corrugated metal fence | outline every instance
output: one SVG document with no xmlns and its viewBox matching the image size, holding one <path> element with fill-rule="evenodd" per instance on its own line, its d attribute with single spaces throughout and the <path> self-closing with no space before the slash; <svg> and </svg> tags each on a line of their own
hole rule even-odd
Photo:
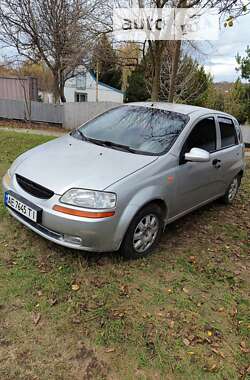
<svg viewBox="0 0 250 380">
<path fill-rule="evenodd" d="M 24 101 L 18 100 L 0 99 L 0 118 L 12 119 L 21 120 L 28 120 L 42 122 L 63 124 L 63 108 L 61 105 L 47 104 L 33 101 L 25 103 Z"/>
<path fill-rule="evenodd" d="M 64 120 L 63 125 L 65 128 L 72 129 L 79 127 L 82 124 L 93 118 L 99 114 L 104 112 L 112 108 L 119 106 L 119 103 L 109 102 L 102 102 L 98 103 L 94 102 L 88 102 L 84 103 L 64 103 Z"/>
<path fill-rule="evenodd" d="M 64 128 L 73 129 L 101 113 L 109 109 L 119 106 L 119 103 L 109 102 L 102 102 L 98 103 L 94 102 L 78 103 L 52 104 L 43 103 L 34 101 L 26 103 L 23 101 L 18 100 L 0 99 L 0 118 L 20 120 L 30 120 L 36 122 L 41 122 L 62 124 Z"/>
</svg>

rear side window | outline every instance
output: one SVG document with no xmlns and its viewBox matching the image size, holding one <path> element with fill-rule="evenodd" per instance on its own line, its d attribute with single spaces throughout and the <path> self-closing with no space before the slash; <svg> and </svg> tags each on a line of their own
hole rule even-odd
<svg viewBox="0 0 250 380">
<path fill-rule="evenodd" d="M 221 147 L 224 148 L 232 146 L 238 144 L 238 140 L 237 135 L 234 124 L 232 120 L 228 118 L 219 117 L 218 119 L 220 128 L 221 138 Z"/>
<path fill-rule="evenodd" d="M 198 148 L 203 149 L 211 153 L 215 151 L 216 149 L 216 128 L 214 118 L 206 118 L 197 123 L 198 124 L 194 127 L 186 141 L 184 149 L 184 154 L 188 152 L 193 148 Z"/>
<path fill-rule="evenodd" d="M 239 124 L 237 123 L 239 122 L 235 122 L 235 127 L 238 138 L 239 143 L 243 144 L 241 143 L 243 143 L 243 138 L 241 128 Z"/>
</svg>

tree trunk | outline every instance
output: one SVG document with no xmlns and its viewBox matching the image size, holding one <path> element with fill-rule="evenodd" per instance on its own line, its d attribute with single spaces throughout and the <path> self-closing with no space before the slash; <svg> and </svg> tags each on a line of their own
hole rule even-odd
<svg viewBox="0 0 250 380">
<path fill-rule="evenodd" d="M 64 92 L 64 88 L 65 84 L 63 71 L 60 71 L 60 82 L 59 80 L 60 84 L 59 85 L 60 99 L 62 103 L 66 103 L 66 100 Z"/>
<path fill-rule="evenodd" d="M 161 64 L 160 60 L 156 60 L 154 67 L 154 69 L 152 81 L 152 85 L 151 100 L 154 102 L 159 101 L 160 91 L 160 76 Z"/>
<path fill-rule="evenodd" d="M 53 88 L 53 92 L 54 102 L 56 103 L 60 103 L 60 101 L 63 103 L 67 102 L 64 94 L 64 85 L 65 85 L 63 76 L 60 72 L 59 74 L 59 70 L 55 70 L 52 72 L 53 76 L 54 83 Z"/>
<path fill-rule="evenodd" d="M 176 45 L 174 51 L 173 62 L 171 76 L 170 80 L 170 84 L 168 100 L 169 102 L 173 103 L 176 90 L 176 82 L 178 69 L 180 57 L 181 49 L 181 40 L 177 40 L 176 43 Z"/>
<path fill-rule="evenodd" d="M 152 56 L 153 71 L 152 80 L 151 100 L 154 102 L 159 101 L 160 95 L 160 76 L 161 72 L 162 56 L 162 50 L 161 41 L 155 41 L 155 45 L 151 52 Z"/>
<path fill-rule="evenodd" d="M 53 87 L 53 93 L 54 103 L 59 103 L 60 101 L 60 95 L 59 82 L 59 78 L 57 70 L 52 72 L 53 76 L 53 82 L 54 80 Z"/>
<path fill-rule="evenodd" d="M 64 83 L 61 83 L 60 86 L 59 91 L 60 95 L 60 99 L 62 103 L 66 103 L 66 98 L 64 92 Z"/>
</svg>

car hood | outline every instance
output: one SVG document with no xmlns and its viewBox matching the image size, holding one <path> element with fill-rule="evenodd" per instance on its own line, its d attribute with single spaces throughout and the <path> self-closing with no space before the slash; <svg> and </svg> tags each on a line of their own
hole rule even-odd
<svg viewBox="0 0 250 380">
<path fill-rule="evenodd" d="M 114 183 L 146 166 L 158 158 L 154 156 L 140 155 L 116 150 L 81 141 L 68 135 L 67 135 L 32 149 L 18 158 L 12 167 L 12 171 L 21 175 L 51 190 L 57 194 L 61 195 L 70 188 L 82 188 L 98 190 L 103 190 Z"/>
</svg>

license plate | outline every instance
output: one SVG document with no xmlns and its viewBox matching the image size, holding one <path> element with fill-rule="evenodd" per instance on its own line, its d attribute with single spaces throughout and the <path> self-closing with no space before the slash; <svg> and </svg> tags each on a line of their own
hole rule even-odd
<svg viewBox="0 0 250 380">
<path fill-rule="evenodd" d="M 4 198 L 4 202 L 6 206 L 22 215 L 26 218 L 34 222 L 38 222 L 41 218 L 41 214 L 42 210 L 38 207 L 34 205 L 30 202 L 19 196 L 11 192 L 6 192 Z"/>
</svg>

